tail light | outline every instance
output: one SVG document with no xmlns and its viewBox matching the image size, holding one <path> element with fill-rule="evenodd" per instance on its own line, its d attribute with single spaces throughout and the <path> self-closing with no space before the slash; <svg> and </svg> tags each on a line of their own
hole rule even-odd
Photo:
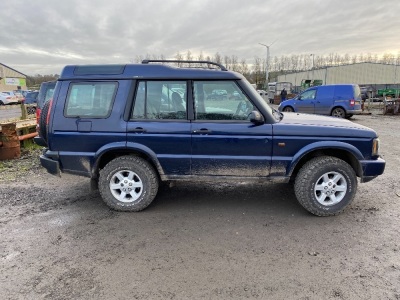
<svg viewBox="0 0 400 300">
<path fill-rule="evenodd" d="M 51 99 L 49 100 L 50 104 L 49 102 L 49 107 L 47 112 L 46 121 L 46 125 L 50 124 L 49 123 L 50 114 L 52 106 L 52 104 L 53 100 Z"/>
<path fill-rule="evenodd" d="M 40 117 L 41 111 L 42 110 L 38 107 L 37 106 L 36 113 L 36 124 L 39 124 Z"/>
<path fill-rule="evenodd" d="M 354 106 L 355 105 L 355 101 L 356 100 L 352 99 L 350 101 L 350 106 Z"/>
</svg>

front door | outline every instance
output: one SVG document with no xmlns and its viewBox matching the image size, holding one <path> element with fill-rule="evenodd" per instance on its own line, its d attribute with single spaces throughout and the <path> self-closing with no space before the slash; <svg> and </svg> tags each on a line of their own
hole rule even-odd
<svg viewBox="0 0 400 300">
<path fill-rule="evenodd" d="M 301 93 L 298 99 L 299 99 L 296 103 L 297 111 L 302 113 L 306 113 L 313 114 L 315 111 L 315 102 L 316 92 L 315 88 L 310 90 L 306 90 L 305 92 Z"/>
<path fill-rule="evenodd" d="M 194 119 L 192 123 L 192 174 L 203 176 L 229 176 L 252 177 L 269 176 L 270 170 L 272 143 L 272 125 L 266 124 L 256 126 L 248 120 L 250 112 L 257 109 L 234 81 L 194 81 Z M 212 97 L 219 90 L 223 97 Z"/>
</svg>

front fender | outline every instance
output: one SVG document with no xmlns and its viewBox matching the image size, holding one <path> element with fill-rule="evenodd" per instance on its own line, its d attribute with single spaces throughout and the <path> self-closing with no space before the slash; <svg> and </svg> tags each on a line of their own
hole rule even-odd
<svg viewBox="0 0 400 300">
<path fill-rule="evenodd" d="M 364 159 L 362 153 L 354 146 L 350 144 L 344 142 L 334 141 L 321 141 L 313 143 L 307 145 L 298 151 L 293 157 L 292 161 L 288 166 L 286 172 L 286 176 L 291 176 L 295 168 L 301 159 L 308 154 L 315 151 L 327 149 L 337 149 L 346 151 L 352 155 L 356 158 L 358 162 Z"/>
</svg>

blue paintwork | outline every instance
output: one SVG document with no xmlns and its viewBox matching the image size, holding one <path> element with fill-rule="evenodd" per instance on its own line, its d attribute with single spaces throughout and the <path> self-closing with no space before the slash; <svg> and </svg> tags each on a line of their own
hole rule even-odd
<svg viewBox="0 0 400 300">
<path fill-rule="evenodd" d="M 124 154 L 133 153 L 148 157 L 163 178 L 198 176 L 226 176 L 267 178 L 272 177 L 289 178 L 299 161 L 310 152 L 323 149 L 340 149 L 346 151 L 356 159 L 366 178 L 370 179 L 383 173 L 385 162 L 371 154 L 373 141 L 377 136 L 376 132 L 366 127 L 338 118 L 292 113 L 284 113 L 282 118 L 273 111 L 241 75 L 233 72 L 195 69 L 182 69 L 158 65 L 122 65 L 109 70 L 119 74 L 83 75 L 81 70 L 75 75 L 76 66 L 65 67 L 56 86 L 53 103 L 50 113 L 48 152 L 41 159 L 43 166 L 53 174 L 58 170 L 90 177 L 96 177 L 102 160 L 112 153 Z M 210 121 L 194 120 L 193 110 L 188 120 L 129 120 L 133 97 L 129 98 L 137 84 L 135 78 L 158 79 L 184 79 L 235 80 L 263 116 L 265 123 L 256 125 L 249 121 Z M 74 117 L 64 118 L 64 108 L 71 81 L 94 80 L 117 82 L 118 87 L 110 114 L 106 118 Z M 196 105 L 188 103 L 188 108 Z M 189 96 L 188 101 L 194 100 Z"/>
</svg>

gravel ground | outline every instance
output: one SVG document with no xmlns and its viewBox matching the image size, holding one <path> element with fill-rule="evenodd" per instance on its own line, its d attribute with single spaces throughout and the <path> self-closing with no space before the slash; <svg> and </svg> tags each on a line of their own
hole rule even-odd
<svg viewBox="0 0 400 300">
<path fill-rule="evenodd" d="M 356 116 L 353 121 L 373 128 L 379 133 L 382 144 L 381 152 L 388 164 L 385 173 L 370 183 L 360 184 L 354 203 L 339 216 L 323 218 L 312 216 L 297 204 L 292 187 L 282 184 L 264 184 L 180 183 L 170 188 L 163 187 L 150 207 L 139 213 L 123 213 L 110 210 L 103 204 L 97 191 L 89 191 L 89 179 L 65 175 L 60 178 L 48 174 L 38 165 L 39 150 L 24 153 L 21 159 L 0 163 L 0 285 L 3 299 L 400 299 L 400 155 L 400 116 Z"/>
</svg>

